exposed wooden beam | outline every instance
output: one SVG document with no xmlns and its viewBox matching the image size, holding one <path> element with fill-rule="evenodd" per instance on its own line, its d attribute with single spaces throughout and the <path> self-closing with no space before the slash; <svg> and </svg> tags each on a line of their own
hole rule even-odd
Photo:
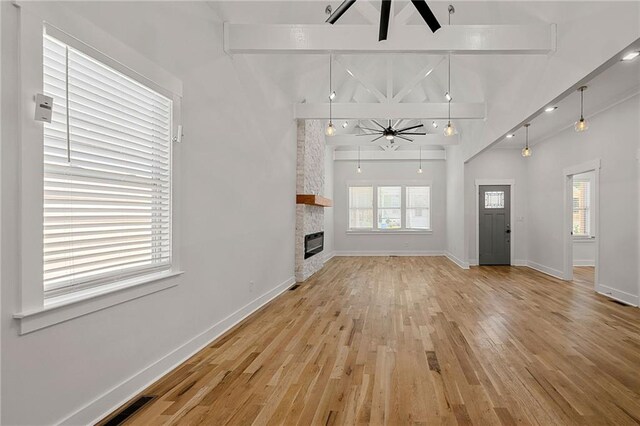
<svg viewBox="0 0 640 426">
<path fill-rule="evenodd" d="M 224 46 L 226 52 L 231 54 L 246 53 L 290 53 L 313 54 L 332 52 L 337 53 L 417 53 L 442 54 L 450 52 L 456 54 L 547 54 L 556 50 L 556 24 L 516 25 L 455 25 L 442 27 L 437 33 L 433 34 L 426 25 L 400 25 L 394 28 L 393 36 L 383 42 L 377 42 L 378 27 L 374 25 L 270 24 L 246 24 L 224 23 Z"/>
<path fill-rule="evenodd" d="M 459 139 L 458 135 L 450 137 L 446 137 L 440 134 L 428 134 L 426 135 L 415 135 L 409 136 L 414 142 L 405 141 L 398 138 L 395 140 L 393 145 L 402 146 L 444 146 L 455 145 L 459 143 Z M 371 142 L 377 135 L 364 136 L 356 135 L 338 135 L 325 138 L 327 146 L 380 146 L 390 144 L 384 138 L 375 142 Z"/>
<path fill-rule="evenodd" d="M 444 150 L 422 150 L 421 154 L 419 150 L 409 150 L 387 151 L 378 150 L 380 151 L 360 151 L 360 160 L 420 160 L 420 155 L 423 161 L 430 160 L 446 160 L 446 154 Z M 339 161 L 358 161 L 358 151 L 334 151 L 334 160 Z"/>
<path fill-rule="evenodd" d="M 336 120 L 363 119 L 377 118 L 382 119 L 448 119 L 448 103 L 442 103 L 333 103 L 332 110 L 332 119 Z M 451 119 L 484 119 L 486 111 L 485 103 L 455 103 L 451 102 Z M 329 119 L 329 103 L 301 103 L 295 105 L 294 118 L 299 119 Z"/>
</svg>

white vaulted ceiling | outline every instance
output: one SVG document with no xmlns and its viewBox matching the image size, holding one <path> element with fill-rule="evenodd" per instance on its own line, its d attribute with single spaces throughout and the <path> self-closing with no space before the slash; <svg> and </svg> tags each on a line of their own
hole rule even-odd
<svg viewBox="0 0 640 426">
<path fill-rule="evenodd" d="M 486 119 L 456 119 L 455 123 L 468 158 L 500 140 L 511 129 L 612 56 L 617 50 L 640 37 L 640 8 L 633 2 L 583 2 L 563 1 L 547 2 L 529 1 L 507 2 L 468 1 L 464 2 L 430 1 L 429 5 L 442 25 L 447 26 L 447 4 L 453 3 L 457 11 L 452 17 L 452 25 L 557 25 L 557 50 L 549 54 L 526 55 L 510 54 L 453 55 L 451 61 L 451 92 L 455 103 L 485 103 Z M 443 103 L 447 84 L 446 54 L 417 54 L 378 53 L 374 54 L 335 54 L 333 88 L 337 93 L 336 103 L 350 102 L 360 104 L 389 102 L 388 92 L 395 96 L 402 92 L 402 103 Z M 252 54 L 255 61 L 293 101 L 315 104 L 326 103 L 329 91 L 328 54 Z M 210 3 L 224 21 L 234 24 L 323 24 L 326 18 L 325 9 L 328 3 L 335 9 L 342 1 L 239 1 Z M 359 0 L 335 25 L 371 25 L 371 40 L 377 40 L 379 1 Z M 602 81 L 585 95 L 592 101 L 587 108 L 598 108 L 611 93 L 629 90 L 634 80 L 631 70 L 616 77 Z M 426 26 L 408 1 L 393 0 L 392 16 L 396 15 L 398 25 Z M 543 135 L 566 123 L 576 96 L 570 96 L 550 121 L 546 130 L 541 126 L 535 134 Z M 427 133 L 441 133 L 446 120 L 438 119 L 438 130 L 430 127 L 433 117 L 422 117 Z M 346 130 L 336 121 L 337 135 L 357 133 L 355 120 L 350 120 Z M 512 146 L 518 143 L 517 137 L 503 143 L 499 146 Z M 388 38 L 394 39 L 393 18 Z M 434 70 L 423 78 L 416 78 L 430 68 Z M 369 117 L 386 123 L 386 117 Z M 540 116 L 537 122 L 553 117 Z M 402 124 L 409 125 L 418 121 L 412 120 Z M 344 146 L 339 149 L 356 149 Z"/>
</svg>

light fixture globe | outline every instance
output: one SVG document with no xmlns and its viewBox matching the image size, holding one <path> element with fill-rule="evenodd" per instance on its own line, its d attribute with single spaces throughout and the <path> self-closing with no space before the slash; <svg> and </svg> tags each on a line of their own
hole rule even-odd
<svg viewBox="0 0 640 426">
<path fill-rule="evenodd" d="M 529 133 L 529 129 L 530 123 L 526 123 L 528 124 L 524 124 L 525 130 L 525 146 L 522 150 L 522 156 L 526 158 L 526 157 L 530 157 L 532 154 L 531 150 L 529 147 L 529 136 L 528 138 Z"/>
<path fill-rule="evenodd" d="M 457 133 L 455 128 L 450 121 L 448 123 L 444 130 L 444 135 L 448 137 L 453 136 Z"/>
<path fill-rule="evenodd" d="M 328 136 L 330 137 L 335 135 L 335 128 L 332 122 L 329 122 L 329 123 L 325 131 L 326 136 Z"/>
<path fill-rule="evenodd" d="M 575 123 L 574 128 L 576 132 L 582 132 L 588 130 L 589 126 L 586 120 L 582 117 Z"/>
<path fill-rule="evenodd" d="M 531 150 L 528 146 L 522 149 L 522 156 L 525 157 L 530 157 L 531 155 Z"/>
<path fill-rule="evenodd" d="M 574 128 L 576 132 L 582 132 L 587 131 L 589 127 L 587 122 L 584 117 L 584 92 L 587 88 L 587 86 L 581 86 L 578 90 L 580 93 L 580 119 L 575 123 Z"/>
<path fill-rule="evenodd" d="M 422 174 L 423 173 L 423 169 L 421 168 L 420 167 L 417 171 L 418 174 Z"/>
<path fill-rule="evenodd" d="M 358 174 L 362 173 L 361 167 L 357 167 L 357 173 L 360 173 Z"/>
</svg>

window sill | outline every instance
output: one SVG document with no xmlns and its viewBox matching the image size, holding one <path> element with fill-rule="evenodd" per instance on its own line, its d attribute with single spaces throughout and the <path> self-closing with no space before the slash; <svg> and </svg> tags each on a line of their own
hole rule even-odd
<svg viewBox="0 0 640 426">
<path fill-rule="evenodd" d="M 371 230 L 360 230 L 355 229 L 351 230 L 347 230 L 345 234 L 352 235 L 369 235 L 392 234 L 404 234 L 429 235 L 434 232 L 431 230 L 423 230 L 401 229 L 383 230 L 379 229 Z"/>
<path fill-rule="evenodd" d="M 154 293 L 176 286 L 177 282 L 171 278 L 181 275 L 183 271 L 163 271 L 163 272 L 122 281 L 118 285 L 107 288 L 100 288 L 88 289 L 71 295 L 59 296 L 46 301 L 44 307 L 14 314 L 14 318 L 20 322 L 20 335 L 26 334 L 56 324 L 113 306 Z"/>
</svg>

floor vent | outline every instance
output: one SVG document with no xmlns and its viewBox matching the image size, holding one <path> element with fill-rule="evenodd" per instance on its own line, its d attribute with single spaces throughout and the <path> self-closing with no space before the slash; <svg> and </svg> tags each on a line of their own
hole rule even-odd
<svg viewBox="0 0 640 426">
<path fill-rule="evenodd" d="M 126 407 L 115 416 L 105 423 L 104 422 L 103 426 L 115 426 L 123 424 L 126 420 L 137 412 L 149 402 L 156 397 L 152 396 L 141 396 L 133 402 Z"/>
<path fill-rule="evenodd" d="M 299 288 L 301 286 L 298 284 L 297 284 L 293 285 L 293 286 L 289 288 L 289 291 L 293 291 Z"/>
</svg>

